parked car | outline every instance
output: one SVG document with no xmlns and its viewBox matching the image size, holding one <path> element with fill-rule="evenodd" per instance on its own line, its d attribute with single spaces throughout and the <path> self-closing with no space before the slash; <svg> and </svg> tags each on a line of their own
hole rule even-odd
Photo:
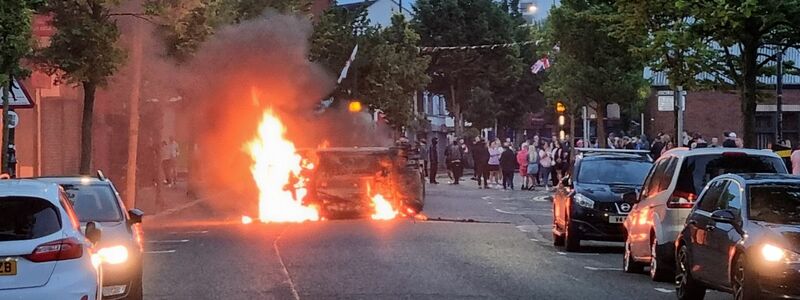
<svg viewBox="0 0 800 300">
<path fill-rule="evenodd" d="M 41 177 L 36 179 L 42 181 L 58 184 L 63 187 L 68 199 L 73 205 L 81 226 L 85 226 L 89 222 L 94 222 L 103 232 L 103 240 L 97 244 L 99 254 L 102 259 L 102 265 L 104 274 L 102 292 L 104 299 L 142 299 L 143 286 L 142 282 L 143 266 L 142 262 L 143 252 L 143 235 L 141 225 L 143 213 L 140 209 L 127 210 L 112 182 L 99 171 L 96 177 L 81 176 L 65 177 Z"/>
<path fill-rule="evenodd" d="M 63 190 L 58 185 L 31 180 L 0 179 L 0 299 L 100 299 L 102 272 L 96 259 L 93 260 L 93 245 L 100 237 L 100 231 L 93 222 L 87 225 L 85 234 L 80 231 L 80 224 Z"/>
<path fill-rule="evenodd" d="M 703 299 L 707 288 L 733 293 L 736 299 L 762 299 L 769 298 L 800 299 L 800 219 L 800 178 L 787 175 L 765 174 L 748 174 L 744 175 L 723 175 L 710 182 L 700 197 L 676 242 L 678 267 L 676 291 L 679 299 Z"/>
<path fill-rule="evenodd" d="M 648 264 L 651 278 L 656 281 L 673 280 L 675 249 L 674 242 L 692 208 L 697 197 L 707 182 L 721 174 L 732 173 L 787 173 L 786 167 L 782 160 L 770 150 L 727 148 L 699 148 L 695 149 L 677 148 L 668 151 L 657 160 L 646 180 L 638 200 L 625 223 L 627 230 L 627 236 L 623 261 L 624 272 L 642 272 Z"/>
<path fill-rule="evenodd" d="M 556 189 L 553 200 L 553 237 L 555 246 L 565 246 L 567 251 L 578 251 L 582 240 L 622 241 L 626 238 L 625 229 L 622 224 L 633 206 L 633 199 L 624 197 L 624 195 L 634 195 L 641 186 L 652 165 L 652 160 L 646 155 L 647 151 L 640 152 L 627 150 L 579 149 L 579 154 L 572 173 L 574 178 L 567 177 Z"/>
</svg>

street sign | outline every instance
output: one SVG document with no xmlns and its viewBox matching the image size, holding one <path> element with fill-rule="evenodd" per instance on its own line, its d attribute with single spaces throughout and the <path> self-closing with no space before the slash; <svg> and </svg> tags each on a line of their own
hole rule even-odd
<svg viewBox="0 0 800 300">
<path fill-rule="evenodd" d="M 13 111 L 9 111 L 8 113 L 9 121 L 9 128 L 13 128 L 12 129 L 18 126 L 19 122 L 19 117 L 17 113 Z"/>
<path fill-rule="evenodd" d="M 11 90 L 9 94 L 9 103 L 10 107 L 17 109 L 18 108 L 32 108 L 34 105 L 32 98 L 23 85 L 15 79 L 13 81 Z M 0 87 L 0 96 L 6 87 Z"/>
</svg>

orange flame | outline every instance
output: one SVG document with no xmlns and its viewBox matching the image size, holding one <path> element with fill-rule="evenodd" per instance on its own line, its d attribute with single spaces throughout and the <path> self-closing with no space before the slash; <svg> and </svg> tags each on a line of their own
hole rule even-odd
<svg viewBox="0 0 800 300">
<path fill-rule="evenodd" d="M 253 222 L 252 218 L 248 216 L 242 216 L 241 220 L 242 222 L 242 224 L 249 224 Z"/>
<path fill-rule="evenodd" d="M 307 194 L 305 183 L 309 180 L 300 173 L 303 169 L 303 159 L 296 151 L 295 145 L 284 137 L 286 130 L 282 123 L 271 110 L 267 109 L 264 112 L 258 128 L 257 136 L 246 144 L 245 148 L 253 160 L 251 168 L 251 173 L 259 190 L 258 219 L 262 222 L 293 222 L 316 221 L 320 218 L 317 208 L 303 205 L 302 200 Z"/>
<path fill-rule="evenodd" d="M 389 220 L 395 218 L 399 213 L 395 210 L 394 210 L 390 202 L 385 199 L 381 194 L 377 194 L 371 198 L 375 209 L 375 213 L 371 215 L 372 219 L 377 220 Z"/>
</svg>

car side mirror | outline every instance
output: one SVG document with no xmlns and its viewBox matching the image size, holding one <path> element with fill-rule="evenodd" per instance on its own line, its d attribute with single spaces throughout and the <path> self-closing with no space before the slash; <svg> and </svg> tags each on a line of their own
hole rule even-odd
<svg viewBox="0 0 800 300">
<path fill-rule="evenodd" d="M 95 222 L 88 222 L 85 227 L 85 235 L 87 239 L 93 243 L 97 243 L 100 241 L 102 233 Z"/>
<path fill-rule="evenodd" d="M 129 223 L 130 225 L 138 223 L 141 223 L 144 215 L 143 211 L 137 208 L 136 208 L 129 210 Z"/>
<path fill-rule="evenodd" d="M 729 210 L 717 210 L 713 212 L 712 213 L 710 217 L 710 218 L 716 222 L 720 223 L 733 224 L 736 220 L 734 213 Z"/>
<path fill-rule="evenodd" d="M 639 193 L 634 191 L 630 191 L 632 192 L 628 192 L 622 195 L 622 198 L 623 202 L 627 203 L 632 204 L 638 203 L 639 197 Z"/>
</svg>

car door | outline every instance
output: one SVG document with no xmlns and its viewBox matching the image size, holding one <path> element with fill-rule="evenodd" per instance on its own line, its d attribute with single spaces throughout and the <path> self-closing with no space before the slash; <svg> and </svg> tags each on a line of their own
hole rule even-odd
<svg viewBox="0 0 800 300">
<path fill-rule="evenodd" d="M 566 213 L 566 206 L 572 189 L 571 185 L 559 185 L 556 189 L 553 198 L 553 213 L 555 229 L 559 231 L 563 231 L 565 227 Z M 570 183 L 572 183 L 572 178 L 569 178 Z"/>
<path fill-rule="evenodd" d="M 709 257 L 711 253 L 708 247 L 709 240 L 707 226 L 711 225 L 710 215 L 713 211 L 720 196 L 727 184 L 726 180 L 717 180 L 709 183 L 707 190 L 701 196 L 692 212 L 687 219 L 685 233 L 689 244 L 691 268 L 695 276 L 699 279 L 710 276 L 709 274 L 705 274 Z"/>
<path fill-rule="evenodd" d="M 708 264 L 706 269 L 708 276 L 707 281 L 724 286 L 730 286 L 730 281 L 728 276 L 730 251 L 741 238 L 740 234 L 737 232 L 732 224 L 716 222 L 709 218 L 710 224 L 706 227 L 707 233 Z M 730 210 L 740 221 L 742 216 L 742 187 L 736 180 L 728 180 L 719 197 L 713 210 Z"/>
<path fill-rule="evenodd" d="M 628 238 L 631 242 L 631 251 L 634 257 L 644 257 L 650 255 L 649 238 L 649 234 L 652 223 L 648 218 L 651 214 L 650 211 L 653 204 L 654 197 L 663 190 L 662 183 L 665 182 L 665 173 L 670 163 L 675 158 L 663 158 L 656 162 L 650 174 L 645 181 L 638 203 L 636 203 L 629 214 L 627 226 L 628 232 Z"/>
</svg>

